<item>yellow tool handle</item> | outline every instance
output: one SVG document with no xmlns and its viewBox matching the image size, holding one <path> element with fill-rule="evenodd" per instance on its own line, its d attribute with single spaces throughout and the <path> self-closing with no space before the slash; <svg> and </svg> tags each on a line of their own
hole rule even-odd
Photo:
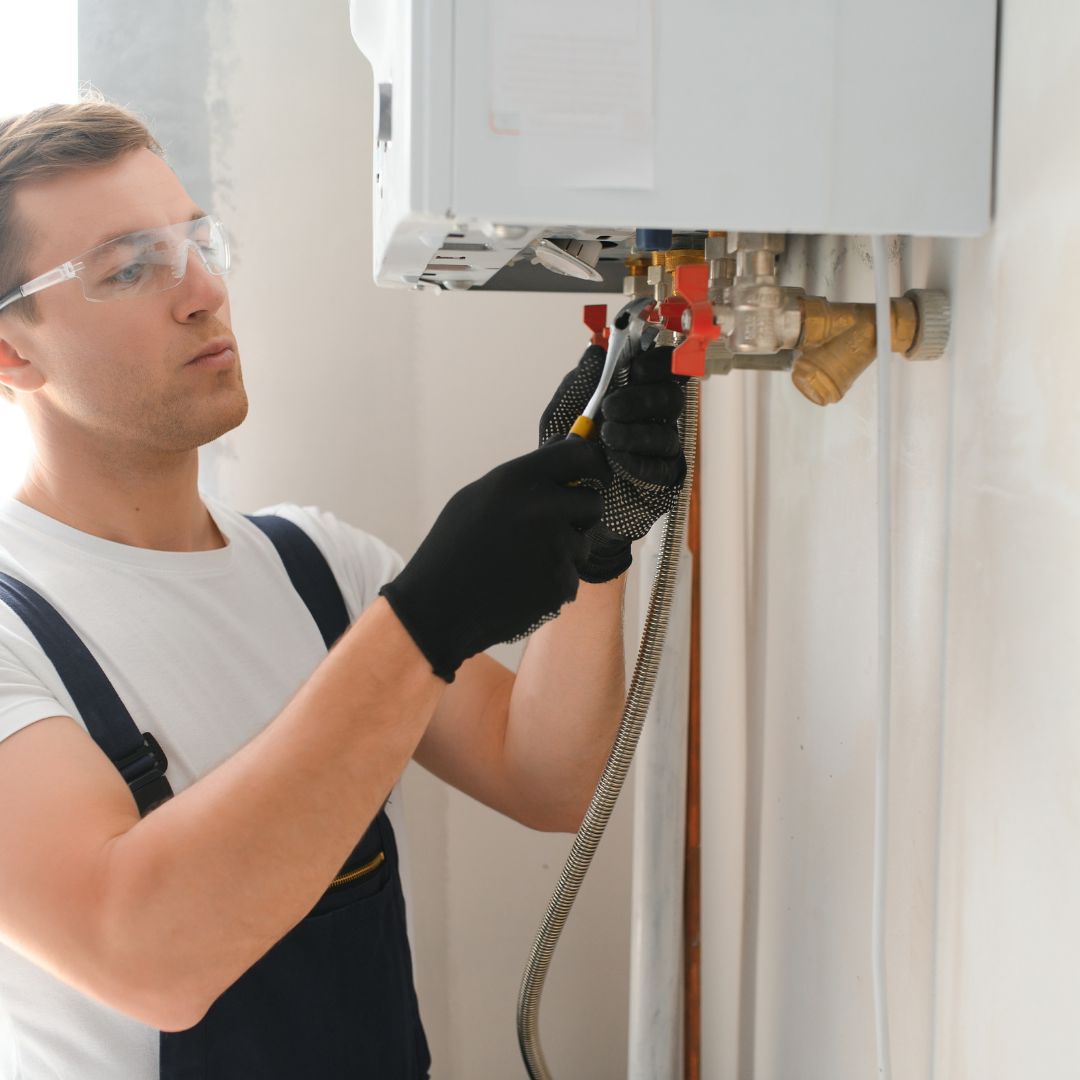
<svg viewBox="0 0 1080 1080">
<path fill-rule="evenodd" d="M 579 415 L 573 424 L 567 436 L 577 436 L 587 440 L 593 437 L 595 432 L 595 424 L 593 420 L 583 415 Z"/>
<path fill-rule="evenodd" d="M 566 438 L 577 436 L 587 441 L 595 436 L 595 424 L 593 420 L 584 415 L 579 415 L 574 422 Z M 567 486 L 580 486 L 580 481 L 571 481 Z"/>
</svg>

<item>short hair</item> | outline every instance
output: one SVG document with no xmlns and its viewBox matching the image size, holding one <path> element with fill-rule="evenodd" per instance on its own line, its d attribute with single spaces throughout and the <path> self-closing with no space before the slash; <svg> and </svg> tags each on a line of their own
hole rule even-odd
<svg viewBox="0 0 1080 1080">
<path fill-rule="evenodd" d="M 76 169 L 106 164 L 131 151 L 146 148 L 162 156 L 162 149 L 142 119 L 127 108 L 105 101 L 101 94 L 90 89 L 79 103 L 49 105 L 0 120 L 0 296 L 17 288 L 27 280 L 30 236 L 14 212 L 14 197 L 21 182 L 53 177 Z M 16 301 L 7 310 L 29 323 L 35 323 L 39 315 L 33 295 Z"/>
</svg>

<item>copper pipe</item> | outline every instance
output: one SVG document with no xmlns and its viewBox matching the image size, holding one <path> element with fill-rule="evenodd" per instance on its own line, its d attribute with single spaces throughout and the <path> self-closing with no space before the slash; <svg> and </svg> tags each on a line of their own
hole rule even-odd
<svg viewBox="0 0 1080 1080">
<path fill-rule="evenodd" d="M 803 329 L 800 345 L 801 352 L 793 367 L 792 378 L 797 388 L 810 400 L 821 406 L 838 402 L 877 355 L 875 306 L 871 304 L 832 304 L 819 297 L 805 297 L 801 302 L 803 313 Z M 905 354 L 913 347 L 918 326 L 918 318 L 914 302 L 906 297 L 891 300 L 892 351 Z"/>
<path fill-rule="evenodd" d="M 684 896 L 684 1080 L 700 1080 L 701 1022 L 700 995 L 701 983 L 700 928 L 700 819 L 701 633 L 701 611 L 700 464 L 700 422 L 699 418 L 698 466 L 695 470 L 689 506 L 687 540 L 691 556 L 691 621 L 687 766 Z"/>
</svg>

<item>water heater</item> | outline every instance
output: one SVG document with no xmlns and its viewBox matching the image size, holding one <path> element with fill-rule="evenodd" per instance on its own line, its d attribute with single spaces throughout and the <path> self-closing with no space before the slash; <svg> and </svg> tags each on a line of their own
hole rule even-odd
<svg viewBox="0 0 1080 1080">
<path fill-rule="evenodd" d="M 638 229 L 656 228 L 699 241 L 710 232 L 979 236 L 990 223 L 996 24 L 996 0 L 700 0 L 544 0 L 351 0 L 352 35 L 372 66 L 376 87 L 374 170 L 374 274 L 379 285 L 442 288 L 620 290 Z"/>
</svg>

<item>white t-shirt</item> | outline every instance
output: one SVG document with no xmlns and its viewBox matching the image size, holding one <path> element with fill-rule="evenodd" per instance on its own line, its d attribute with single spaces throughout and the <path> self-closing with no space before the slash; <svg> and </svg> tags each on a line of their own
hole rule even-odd
<svg viewBox="0 0 1080 1080">
<path fill-rule="evenodd" d="M 0 570 L 25 582 L 50 601 L 93 653 L 140 729 L 153 732 L 168 757 L 171 788 L 177 793 L 229 757 L 274 719 L 327 652 L 318 628 L 290 581 L 277 552 L 265 535 L 242 515 L 210 499 L 204 499 L 228 545 L 218 550 L 188 553 L 154 551 L 126 546 L 79 532 L 13 500 L 0 503 Z M 158 1080 L 158 1032 L 74 990 L 0 941 L 0 1080 Z M 80 719 L 60 679 L 24 623 L 0 601 L 0 740 L 38 720 L 60 714 Z M 315 541 L 333 569 L 352 619 L 377 597 L 378 589 L 401 569 L 401 556 L 379 540 L 313 508 L 284 505 L 266 509 L 296 522 Z"/>
</svg>

